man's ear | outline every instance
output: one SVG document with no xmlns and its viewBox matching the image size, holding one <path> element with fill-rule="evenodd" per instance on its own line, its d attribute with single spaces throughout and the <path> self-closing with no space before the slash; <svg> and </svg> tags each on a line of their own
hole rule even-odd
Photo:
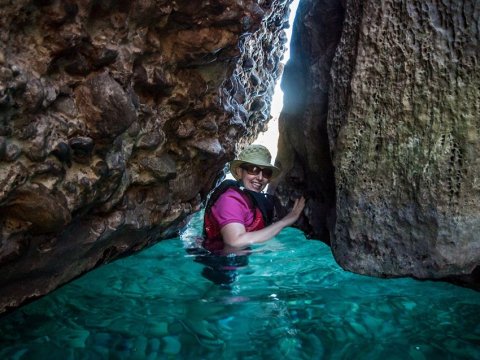
<svg viewBox="0 0 480 360">
<path fill-rule="evenodd" d="M 242 177 L 242 171 L 241 167 L 237 167 L 235 170 L 236 174 L 235 175 L 239 178 L 241 179 Z"/>
</svg>

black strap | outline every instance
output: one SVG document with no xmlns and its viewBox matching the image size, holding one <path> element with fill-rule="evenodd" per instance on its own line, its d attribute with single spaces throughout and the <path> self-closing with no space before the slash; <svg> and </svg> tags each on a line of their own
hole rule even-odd
<svg viewBox="0 0 480 360">
<path fill-rule="evenodd" d="M 241 186 L 240 182 L 233 180 L 224 180 L 212 193 L 207 203 L 205 211 L 208 213 L 217 200 L 227 189 L 232 188 L 238 189 L 245 193 L 252 202 L 253 206 L 257 207 L 261 211 L 265 224 L 268 225 L 272 223 L 274 218 L 275 198 L 274 196 L 269 194 L 252 191 L 245 188 Z"/>
<path fill-rule="evenodd" d="M 274 203 L 273 196 L 265 193 L 261 193 L 252 191 L 247 189 L 243 189 L 244 193 L 246 193 L 251 199 L 254 205 L 259 208 L 262 214 L 264 221 L 266 225 L 270 225 L 273 221 L 274 209 Z"/>
<path fill-rule="evenodd" d="M 209 197 L 209 198 L 206 205 L 205 212 L 209 212 L 211 208 L 222 194 L 228 189 L 232 187 L 239 188 L 240 188 L 240 184 L 237 181 L 233 180 L 224 180 L 220 185 L 215 188 Z"/>
</svg>

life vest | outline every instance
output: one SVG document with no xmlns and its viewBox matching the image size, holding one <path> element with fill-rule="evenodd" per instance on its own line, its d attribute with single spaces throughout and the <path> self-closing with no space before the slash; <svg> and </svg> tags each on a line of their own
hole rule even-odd
<svg viewBox="0 0 480 360">
<path fill-rule="evenodd" d="M 204 218 L 204 239 L 203 245 L 207 250 L 214 251 L 223 249 L 224 245 L 219 226 L 217 222 L 214 218 L 211 212 L 211 208 L 222 194 L 229 189 L 233 189 L 241 194 L 245 195 L 249 202 L 251 208 L 255 209 L 254 218 L 251 224 L 245 224 L 245 228 L 247 232 L 259 230 L 271 224 L 273 220 L 274 210 L 274 197 L 267 194 L 251 191 L 240 186 L 239 182 L 232 180 L 225 180 L 214 190 L 209 199 L 206 206 Z"/>
</svg>

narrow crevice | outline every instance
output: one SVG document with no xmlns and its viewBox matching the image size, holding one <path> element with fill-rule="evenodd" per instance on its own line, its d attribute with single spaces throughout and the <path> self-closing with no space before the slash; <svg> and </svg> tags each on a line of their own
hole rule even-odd
<svg viewBox="0 0 480 360">
<path fill-rule="evenodd" d="M 282 178 L 278 184 L 273 184 L 271 191 L 275 191 L 285 205 L 290 202 L 301 193 L 307 198 L 306 216 L 300 226 L 308 235 L 329 243 L 335 220 L 335 185 L 334 170 L 330 154 L 327 126 L 329 87 L 331 81 L 330 72 L 336 49 L 341 37 L 345 11 L 343 2 L 339 0 L 326 0 L 320 1 L 302 0 L 299 5 L 293 29 L 290 60 L 286 64 L 281 86 L 284 93 L 284 105 L 279 120 L 279 131 L 280 135 L 276 164 L 282 168 Z"/>
</svg>

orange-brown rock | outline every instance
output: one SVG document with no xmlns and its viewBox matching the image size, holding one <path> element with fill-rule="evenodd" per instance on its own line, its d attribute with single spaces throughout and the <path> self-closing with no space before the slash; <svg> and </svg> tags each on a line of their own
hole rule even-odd
<svg viewBox="0 0 480 360">
<path fill-rule="evenodd" d="M 289 0 L 204 1 L 162 0 L 92 1 L 20 0 L 3 2 L 0 6 L 0 229 L 0 312 L 46 293 L 96 266 L 174 235 L 193 213 L 199 210 L 208 193 L 223 174 L 224 165 L 242 145 L 251 142 L 266 125 L 274 85 L 282 70 L 280 60 L 285 49 L 283 29 L 286 25 Z"/>
</svg>

